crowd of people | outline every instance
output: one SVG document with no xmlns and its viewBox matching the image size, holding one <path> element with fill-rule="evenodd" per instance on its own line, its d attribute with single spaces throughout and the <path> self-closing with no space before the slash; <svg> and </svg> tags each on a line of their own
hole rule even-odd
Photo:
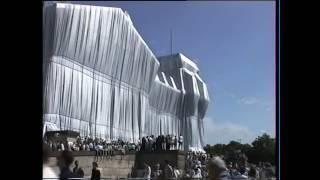
<svg viewBox="0 0 320 180">
<path fill-rule="evenodd" d="M 143 137 L 142 136 L 141 145 L 141 151 L 145 151 L 149 152 L 156 151 L 177 150 L 183 150 L 183 137 L 180 133 L 180 136 L 168 135 L 160 135 L 156 137 L 154 135 Z"/>
<path fill-rule="evenodd" d="M 178 179 L 182 178 L 182 175 L 180 171 L 177 167 L 171 165 L 168 160 L 165 160 L 165 163 L 163 168 L 161 170 L 160 165 L 158 162 L 153 168 L 145 162 L 144 163 L 143 165 L 144 167 L 142 175 L 140 178 L 145 179 L 156 179 L 154 180 L 161 179 Z"/>
<path fill-rule="evenodd" d="M 206 167 L 207 161 L 207 154 L 203 152 L 189 151 L 188 151 L 186 156 L 185 173 L 185 178 L 203 178 L 207 177 L 207 171 Z"/>
<path fill-rule="evenodd" d="M 275 180 L 275 176 L 273 172 L 265 166 L 262 168 L 253 165 L 249 165 L 243 169 L 235 163 L 235 167 L 226 164 L 222 157 L 217 156 L 213 157 L 214 156 L 207 157 L 205 153 L 195 153 L 193 152 L 188 154 L 188 159 L 187 166 L 185 172 L 181 172 L 178 168 L 171 165 L 169 161 L 165 160 L 165 165 L 161 170 L 159 162 L 153 168 L 145 162 L 143 172 L 141 176 L 142 179 L 199 179 L 222 180 Z M 265 163 L 269 168 L 272 165 Z"/>
<path fill-rule="evenodd" d="M 223 179 L 230 180 L 266 180 L 275 179 L 275 172 L 270 163 L 260 163 L 257 165 L 247 163 L 246 158 L 241 158 L 236 162 L 232 163 L 231 161 L 227 166 L 225 163 L 223 156 L 214 157 L 203 152 L 191 152 L 187 152 L 185 169 L 184 178 L 188 179 L 189 178 L 198 178 L 196 179 L 208 178 L 210 175 L 210 162 L 213 161 L 219 165 L 221 172 L 225 178 Z"/>
<path fill-rule="evenodd" d="M 125 154 L 126 152 L 137 151 L 140 149 L 139 144 L 126 142 L 120 139 L 119 139 L 115 141 L 108 141 L 104 139 L 100 138 L 95 138 L 95 139 L 88 137 L 82 137 L 78 136 L 75 142 L 67 141 L 56 141 L 58 142 L 47 141 L 43 142 L 46 144 L 50 147 L 50 151 L 52 152 L 57 151 L 62 151 L 66 150 L 71 151 L 92 151 L 96 152 L 96 155 L 99 156 L 103 157 L 107 156 L 112 157 L 115 153 L 116 152 L 120 152 L 120 154 Z"/>
<path fill-rule="evenodd" d="M 94 151 L 97 155 L 102 156 L 110 156 L 114 155 L 114 152 L 121 152 L 121 154 L 125 154 L 127 152 L 145 151 L 152 152 L 150 151 L 171 150 L 183 150 L 183 137 L 181 134 L 179 137 L 171 135 L 160 135 L 156 137 L 153 135 L 149 136 L 143 137 L 136 143 L 130 143 L 119 139 L 115 141 L 108 141 L 102 138 L 98 138 L 82 137 L 78 136 L 75 142 L 67 141 L 59 141 L 53 142 L 49 140 L 43 142 L 50 147 L 50 152 L 67 150 L 70 151 Z"/>
<path fill-rule="evenodd" d="M 142 137 L 138 143 L 131 143 L 120 140 L 108 142 L 104 139 L 98 138 L 93 139 L 89 137 L 78 137 L 74 143 L 68 142 L 55 142 L 45 141 L 45 148 L 43 153 L 44 157 L 44 161 L 43 172 L 46 177 L 57 178 L 63 179 L 75 177 L 84 177 L 84 170 L 79 166 L 79 162 L 75 160 L 73 171 L 69 169 L 74 159 L 73 159 L 71 151 L 95 151 L 96 155 L 105 156 L 113 156 L 115 151 L 120 151 L 122 155 L 127 152 L 134 151 L 151 152 L 156 151 L 183 150 L 183 136 L 163 135 L 157 137 L 151 136 Z M 226 166 L 223 156 L 215 156 L 209 155 L 204 152 L 188 151 L 186 154 L 185 168 L 182 172 L 176 167 L 171 164 L 166 159 L 165 164 L 161 169 L 159 162 L 153 167 L 144 162 L 143 179 L 204 179 L 229 180 L 266 180 L 275 179 L 275 173 L 273 168 L 270 163 L 259 163 L 259 165 L 250 164 L 246 162 L 246 159 L 241 159 L 237 162 L 231 162 Z M 51 151 L 61 151 L 60 155 L 58 158 L 58 164 L 60 171 L 59 177 L 46 165 L 48 158 L 48 153 Z M 92 179 L 100 179 L 100 173 L 97 162 L 93 162 L 92 167 Z"/>
</svg>

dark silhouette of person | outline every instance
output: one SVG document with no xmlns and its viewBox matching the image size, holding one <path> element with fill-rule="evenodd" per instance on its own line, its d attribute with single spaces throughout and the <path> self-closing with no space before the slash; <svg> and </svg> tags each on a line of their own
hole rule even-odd
<svg viewBox="0 0 320 180">
<path fill-rule="evenodd" d="M 174 172 L 172 166 L 170 165 L 168 160 L 163 161 L 165 162 L 164 171 L 163 170 L 164 174 L 164 178 L 166 179 L 169 179 L 174 178 Z"/>
<path fill-rule="evenodd" d="M 251 178 L 256 178 L 257 176 L 257 171 L 255 167 L 251 167 L 248 173 L 248 176 Z"/>
<path fill-rule="evenodd" d="M 71 173 L 70 166 L 74 159 L 72 154 L 73 153 L 67 150 L 63 150 L 65 151 L 62 151 L 59 157 L 57 162 L 60 170 L 60 180 L 66 180 L 70 178 L 79 178 L 79 176 L 72 172 Z"/>
<path fill-rule="evenodd" d="M 82 168 L 80 166 L 79 168 L 79 163 L 77 159 L 74 164 L 75 164 L 75 167 L 73 169 L 73 173 L 77 175 L 81 178 L 85 177 L 84 176 L 84 172 Z"/>
<path fill-rule="evenodd" d="M 166 150 L 170 150 L 170 144 L 171 144 L 170 140 L 170 136 L 168 134 L 165 139 L 166 139 Z"/>
<path fill-rule="evenodd" d="M 156 151 L 162 150 L 161 149 L 161 140 L 159 135 L 156 139 Z"/>
<path fill-rule="evenodd" d="M 141 150 L 144 151 L 145 151 L 146 145 L 146 138 L 144 137 L 143 136 L 142 141 Z"/>
<path fill-rule="evenodd" d="M 99 169 L 98 168 L 97 170 L 98 166 L 97 162 L 93 162 L 92 165 L 93 165 L 91 177 L 91 180 L 100 180 L 100 178 L 101 174 Z"/>
<path fill-rule="evenodd" d="M 161 146 L 161 150 L 166 150 L 166 140 L 164 135 L 161 135 L 160 138 Z"/>
</svg>

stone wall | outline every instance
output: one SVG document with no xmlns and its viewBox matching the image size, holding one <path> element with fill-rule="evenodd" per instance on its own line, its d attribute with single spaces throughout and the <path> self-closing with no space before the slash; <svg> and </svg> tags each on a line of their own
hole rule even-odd
<svg viewBox="0 0 320 180">
<path fill-rule="evenodd" d="M 92 162 L 96 161 L 100 169 L 102 177 L 110 177 L 114 179 L 121 177 L 127 177 L 132 174 L 134 178 L 135 177 L 140 176 L 143 168 L 142 164 L 145 162 L 150 165 L 153 170 L 156 163 L 160 163 L 161 169 L 164 167 L 164 161 L 167 160 L 169 161 L 171 165 L 177 167 L 182 173 L 185 166 L 185 153 L 180 151 L 161 151 L 159 152 L 142 152 L 132 153 L 124 155 L 115 155 L 111 157 L 96 158 L 95 153 L 93 152 L 77 152 L 73 153 L 74 159 L 79 161 L 79 166 L 83 168 L 86 177 L 90 177 L 92 168 Z M 58 173 L 57 161 L 56 158 L 59 154 L 58 152 L 50 154 L 49 165 Z M 73 168 L 74 164 L 70 167 Z"/>
<path fill-rule="evenodd" d="M 163 169 L 165 164 L 164 160 L 168 160 L 170 165 L 173 166 L 177 167 L 180 171 L 181 172 L 183 172 L 185 167 L 185 154 L 184 152 L 175 150 L 176 151 L 169 151 L 149 152 L 137 152 L 136 154 L 135 169 L 143 169 L 143 162 L 145 162 L 152 167 L 150 168 L 153 169 L 158 162 L 160 164 L 160 168 Z"/>
<path fill-rule="evenodd" d="M 105 158 L 101 159 L 100 156 L 97 160 L 95 156 L 75 156 L 74 159 L 79 161 L 79 166 L 83 168 L 85 175 L 85 177 L 90 177 L 91 175 L 92 166 L 92 162 L 96 161 L 97 162 L 101 172 L 101 177 L 110 177 L 114 178 L 119 177 L 128 177 L 128 176 L 132 171 L 133 166 L 134 168 L 135 162 L 135 154 L 130 154 L 128 155 L 116 155 L 110 158 Z M 56 166 L 57 162 L 56 157 L 50 157 L 49 160 L 49 164 L 58 174 L 58 167 Z M 72 168 L 74 167 L 74 163 L 71 167 Z"/>
</svg>

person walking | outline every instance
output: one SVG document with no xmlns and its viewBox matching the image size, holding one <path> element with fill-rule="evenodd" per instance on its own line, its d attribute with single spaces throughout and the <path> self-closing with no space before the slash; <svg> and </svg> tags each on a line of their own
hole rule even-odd
<svg viewBox="0 0 320 180">
<path fill-rule="evenodd" d="M 100 180 L 101 176 L 100 178 L 101 174 L 99 168 L 98 170 L 98 166 L 97 162 L 93 162 L 92 164 L 93 168 L 92 169 L 91 180 Z"/>
<path fill-rule="evenodd" d="M 73 169 L 73 173 L 77 175 L 81 178 L 85 177 L 84 176 L 84 172 L 82 168 L 80 166 L 79 168 L 79 163 L 77 159 L 74 163 L 75 165 L 75 167 Z"/>
<path fill-rule="evenodd" d="M 211 158 L 207 165 L 208 169 L 208 179 L 211 180 L 231 180 L 231 178 L 229 172 L 228 172 L 224 161 L 219 157 Z"/>
<path fill-rule="evenodd" d="M 182 134 L 180 134 L 178 142 L 179 144 L 179 150 L 183 150 L 183 138 Z"/>
<path fill-rule="evenodd" d="M 145 161 L 144 163 L 144 173 L 143 177 L 146 179 L 150 180 L 151 178 L 151 168 Z"/>
<path fill-rule="evenodd" d="M 169 179 L 174 178 L 174 174 L 172 166 L 170 165 L 168 160 L 165 160 L 164 174 L 164 178 L 167 179 Z"/>
<path fill-rule="evenodd" d="M 74 159 L 72 154 L 73 153 L 67 150 L 65 150 L 61 152 L 61 155 L 56 159 L 58 159 L 57 163 L 60 170 L 60 180 L 67 180 L 71 178 L 79 178 L 79 176 L 72 172 L 71 173 L 70 166 Z"/>
</svg>

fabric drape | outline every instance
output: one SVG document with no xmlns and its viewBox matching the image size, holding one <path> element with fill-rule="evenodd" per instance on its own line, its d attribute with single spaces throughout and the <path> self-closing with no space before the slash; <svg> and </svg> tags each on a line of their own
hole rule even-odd
<svg viewBox="0 0 320 180">
<path fill-rule="evenodd" d="M 71 130 L 78 131 L 83 136 L 100 137 L 109 140 L 116 140 L 120 138 L 126 141 L 137 142 L 142 136 L 151 135 L 170 134 L 178 136 L 182 133 L 185 137 L 185 148 L 194 147 L 202 148 L 203 126 L 202 120 L 205 114 L 209 100 L 206 85 L 197 74 L 199 70 L 191 60 L 183 60 L 184 56 L 180 55 L 172 57 L 176 63 L 166 64 L 165 60 L 162 65 L 169 66 L 170 72 L 165 72 L 161 66 L 162 61 L 158 60 L 135 28 L 128 14 L 117 8 L 57 3 L 45 7 L 43 13 L 43 97 L 43 121 L 54 124 L 62 130 Z"/>
</svg>

